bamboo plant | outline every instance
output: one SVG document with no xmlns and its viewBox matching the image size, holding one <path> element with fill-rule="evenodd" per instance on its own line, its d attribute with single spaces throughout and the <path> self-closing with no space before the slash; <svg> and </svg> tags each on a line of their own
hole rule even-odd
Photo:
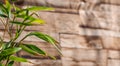
<svg viewBox="0 0 120 66">
<path fill-rule="evenodd" d="M 17 0 L 5 0 L 5 3 L 0 3 L 0 22 L 4 27 L 3 35 L 0 35 L 0 66 L 13 66 L 14 62 L 31 62 L 26 59 L 21 57 L 16 56 L 15 54 L 22 50 L 32 55 L 39 56 L 48 56 L 50 55 L 43 50 L 32 44 L 26 44 L 23 42 L 27 37 L 34 36 L 47 42 L 54 46 L 59 52 L 60 52 L 60 51 L 57 45 L 58 43 L 55 39 L 48 35 L 40 32 L 33 32 L 29 33 L 21 39 L 20 40 L 16 42 L 16 41 L 20 36 L 27 26 L 37 25 L 40 24 L 44 24 L 44 20 L 43 20 L 39 18 L 37 18 L 39 16 L 34 12 L 36 11 L 40 11 L 53 10 L 53 8 L 39 6 L 35 6 L 24 8 L 20 8 L 18 7 L 13 3 Z M 9 35 L 10 39 L 9 37 L 8 41 L 5 41 L 5 36 L 6 34 Z M 33 17 L 36 16 L 37 16 L 37 17 Z"/>
</svg>

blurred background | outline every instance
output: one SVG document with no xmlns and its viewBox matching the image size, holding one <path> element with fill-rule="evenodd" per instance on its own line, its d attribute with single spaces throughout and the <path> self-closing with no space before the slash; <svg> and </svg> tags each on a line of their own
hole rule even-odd
<svg viewBox="0 0 120 66">
<path fill-rule="evenodd" d="M 19 1 L 15 3 L 20 7 L 23 8 L 27 6 L 46 6 L 55 8 L 55 10 L 53 11 L 40 11 L 36 13 L 40 16 L 40 17 L 46 21 L 46 24 L 42 25 L 35 26 L 31 26 L 27 27 L 25 31 L 23 33 L 25 34 L 32 31 L 38 31 L 43 32 L 55 38 L 60 44 L 59 47 L 60 45 L 63 55 L 64 56 L 60 56 L 56 49 L 47 43 L 43 41 L 39 41 L 37 38 L 33 37 L 27 38 L 24 42 L 34 43 L 34 44 L 43 49 L 50 54 L 56 57 L 58 59 L 54 60 L 53 60 L 48 57 L 39 57 L 31 56 L 28 54 L 22 51 L 18 54 L 21 56 L 26 58 L 36 64 L 26 63 L 18 63 L 14 66 L 120 66 L 120 0 L 17 0 Z M 3 28 L 1 24 L 0 25 L 0 33 L 2 32 Z M 0 0 L 2 3 L 3 1 L 4 0 Z M 7 35 L 6 38 L 7 40 Z"/>
</svg>

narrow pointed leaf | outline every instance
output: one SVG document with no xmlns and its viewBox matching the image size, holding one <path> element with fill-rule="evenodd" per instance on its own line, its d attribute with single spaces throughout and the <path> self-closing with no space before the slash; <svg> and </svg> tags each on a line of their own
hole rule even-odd
<svg viewBox="0 0 120 66">
<path fill-rule="evenodd" d="M 0 56 L 5 56 L 13 54 L 21 50 L 21 48 L 17 47 L 13 47 L 15 48 L 10 48 L 2 51 L 0 54 Z"/>
<path fill-rule="evenodd" d="M 9 59 L 13 61 L 22 62 L 28 62 L 27 59 L 15 56 L 10 56 L 10 58 Z"/>
<path fill-rule="evenodd" d="M 46 38 L 50 40 L 47 40 L 56 48 L 61 55 L 62 55 L 62 53 L 59 47 L 55 44 L 56 42 L 53 38 L 47 35 L 46 34 Z M 58 42 L 57 41 L 57 43 L 58 43 Z"/>
<path fill-rule="evenodd" d="M 5 15 L 7 15 L 7 9 L 1 2 L 0 4 L 0 14 Z"/>
<path fill-rule="evenodd" d="M 28 34 L 27 37 L 30 36 L 35 36 L 45 41 L 50 43 L 55 44 L 56 41 L 52 38 L 47 35 L 40 32 L 32 32 Z"/>
<path fill-rule="evenodd" d="M 53 56 L 49 55 L 48 56 L 54 60 L 55 60 L 57 59 Z"/>
<path fill-rule="evenodd" d="M 26 21 L 27 21 L 26 24 L 27 22 L 34 25 L 35 24 L 44 24 L 46 22 L 44 20 L 32 17 L 33 16 L 23 15 L 17 15 L 18 18 L 23 18 L 25 22 Z"/>
<path fill-rule="evenodd" d="M 46 53 L 41 49 L 34 45 L 30 44 L 22 44 L 25 46 L 38 53 L 44 55 L 46 55 Z"/>
<path fill-rule="evenodd" d="M 34 25 L 35 24 L 44 24 L 45 23 L 44 20 L 40 19 L 35 19 L 29 22 L 30 23 Z"/>
<path fill-rule="evenodd" d="M 23 50 L 33 55 L 39 56 L 42 55 L 46 55 L 46 53 L 42 50 L 34 45 L 28 44 L 30 45 L 24 44 L 21 45 L 21 46 Z"/>
<path fill-rule="evenodd" d="M 34 11 L 39 11 L 37 10 L 47 11 L 50 10 L 48 11 L 53 10 L 55 9 L 49 7 L 45 7 L 41 6 L 43 7 L 38 6 L 34 6 L 29 8 L 28 8 L 25 10 Z"/>
<path fill-rule="evenodd" d="M 26 37 L 25 35 L 25 38 L 29 36 L 35 36 L 51 44 L 58 50 L 61 55 L 62 55 L 62 53 L 58 46 L 55 44 L 58 43 L 57 41 L 50 36 L 49 36 L 46 34 L 45 34 L 38 32 L 31 32 L 33 33 L 29 33 Z"/>
<path fill-rule="evenodd" d="M 26 52 L 32 55 L 39 56 L 40 56 L 40 54 L 34 51 L 27 47 L 23 45 L 21 45 L 22 49 Z"/>
<path fill-rule="evenodd" d="M 8 17 L 11 18 L 11 5 L 8 0 L 4 0 L 6 1 L 6 9 Z"/>
<path fill-rule="evenodd" d="M 50 11 L 55 9 L 50 7 L 45 7 L 41 6 L 43 7 L 39 6 L 33 6 L 31 7 L 17 11 L 17 13 L 22 13 L 24 11 L 28 11 L 26 10 L 33 11 Z"/>
<path fill-rule="evenodd" d="M 30 26 L 35 25 L 44 24 L 44 21 L 39 19 L 35 19 L 37 20 L 34 20 L 30 22 L 26 22 L 22 23 L 24 22 L 14 21 L 15 22 L 11 21 L 9 22 L 14 24 L 21 25 Z"/>
<path fill-rule="evenodd" d="M 34 20 L 35 18 L 34 17 L 23 14 L 21 15 L 16 15 L 16 17 L 25 19 L 25 21 L 28 20 Z"/>
</svg>

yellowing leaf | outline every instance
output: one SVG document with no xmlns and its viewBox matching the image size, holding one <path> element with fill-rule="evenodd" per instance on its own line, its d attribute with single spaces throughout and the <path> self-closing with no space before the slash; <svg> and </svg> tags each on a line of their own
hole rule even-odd
<svg viewBox="0 0 120 66">
<path fill-rule="evenodd" d="M 34 24 L 44 24 L 45 23 L 44 20 L 38 19 L 33 20 L 31 23 Z"/>
</svg>

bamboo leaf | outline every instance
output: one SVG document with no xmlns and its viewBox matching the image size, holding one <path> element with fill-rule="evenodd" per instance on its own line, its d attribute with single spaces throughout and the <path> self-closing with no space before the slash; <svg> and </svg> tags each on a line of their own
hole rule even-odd
<svg viewBox="0 0 120 66">
<path fill-rule="evenodd" d="M 19 47 L 15 47 L 13 48 L 9 48 L 5 50 L 3 50 L 0 54 L 0 56 L 7 56 L 15 53 L 21 50 L 21 48 Z"/>
<path fill-rule="evenodd" d="M 7 17 L 0 8 L 0 16 L 6 18 Z"/>
<path fill-rule="evenodd" d="M 52 44 L 54 44 L 58 41 L 54 41 L 56 40 L 46 34 L 44 34 L 40 32 L 32 32 L 28 34 L 27 37 L 30 36 L 35 36 L 43 40 Z"/>
<path fill-rule="evenodd" d="M 9 22 L 11 23 L 19 25 L 31 26 L 33 24 L 29 23 L 24 23 L 16 21 L 12 22 L 14 21 Z"/>
<path fill-rule="evenodd" d="M 24 9 L 19 10 L 15 13 L 21 13 L 28 10 L 29 11 L 49 11 L 54 10 L 54 8 L 41 6 L 34 6 Z"/>
<path fill-rule="evenodd" d="M 34 45 L 30 44 L 21 44 L 23 45 L 36 52 L 43 55 L 46 55 L 46 53 L 41 49 Z"/>
<path fill-rule="evenodd" d="M 9 22 L 15 24 L 19 25 L 32 26 L 33 25 L 44 24 L 44 21 L 39 19 L 35 19 L 35 20 L 28 22 L 23 22 L 15 21 L 11 21 Z"/>
<path fill-rule="evenodd" d="M 42 6 L 43 7 L 39 6 L 33 6 L 29 8 L 26 8 L 26 10 L 33 11 L 39 11 L 37 10 L 47 11 L 54 10 L 54 9 L 50 7 L 46 7 Z"/>
<path fill-rule="evenodd" d="M 35 18 L 31 16 L 25 15 L 26 14 L 18 15 L 17 13 L 16 17 L 25 19 L 26 20 L 34 20 Z"/>
<path fill-rule="evenodd" d="M 53 56 L 49 55 L 48 56 L 54 60 L 55 60 L 57 59 Z"/>
<path fill-rule="evenodd" d="M 38 32 L 32 32 L 30 33 L 24 37 L 24 39 L 29 36 L 35 36 L 51 44 L 58 50 L 61 55 L 62 55 L 62 53 L 58 46 L 55 44 L 58 43 L 57 41 L 50 36 L 49 35 Z"/>
<path fill-rule="evenodd" d="M 26 21 L 30 24 L 34 24 L 32 25 L 37 24 L 44 24 L 46 22 L 44 20 L 32 17 L 33 16 L 23 15 L 17 15 L 17 17 L 25 19 L 23 20 Z"/>
<path fill-rule="evenodd" d="M 28 62 L 27 59 L 15 56 L 10 56 L 10 58 L 9 59 L 13 61 L 22 62 Z"/>
<path fill-rule="evenodd" d="M 33 55 L 40 56 L 41 55 L 45 56 L 46 54 L 44 51 L 34 45 L 30 44 L 24 44 L 20 45 L 24 51 L 25 51 Z"/>
<path fill-rule="evenodd" d="M 23 50 L 33 55 L 38 55 L 36 56 L 40 55 L 27 47 L 23 45 L 20 45 Z"/>
<path fill-rule="evenodd" d="M 11 18 L 11 5 L 8 0 L 5 0 L 6 3 L 5 7 L 6 5 L 6 9 L 8 17 Z"/>
<path fill-rule="evenodd" d="M 29 22 L 30 23 L 34 25 L 37 24 L 44 24 L 45 23 L 44 20 L 40 19 L 35 19 Z"/>
<path fill-rule="evenodd" d="M 7 17 L 7 9 L 1 2 L 0 4 L 0 12 L 1 16 L 5 16 L 6 15 Z"/>
</svg>

